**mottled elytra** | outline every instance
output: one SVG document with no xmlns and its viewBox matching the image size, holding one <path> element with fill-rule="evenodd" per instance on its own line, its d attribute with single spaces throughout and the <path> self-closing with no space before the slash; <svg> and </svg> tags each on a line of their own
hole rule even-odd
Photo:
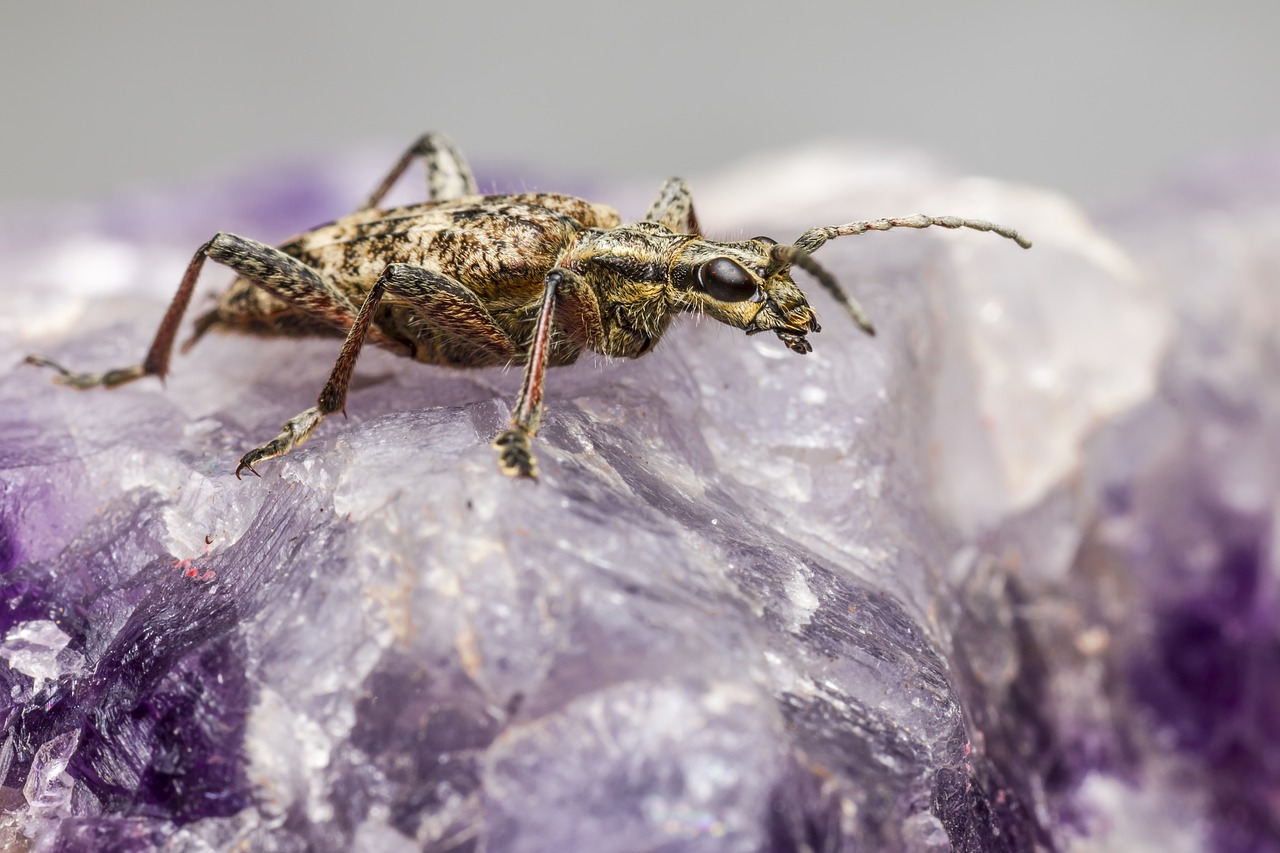
<svg viewBox="0 0 1280 853">
<path fill-rule="evenodd" d="M 479 195 L 469 166 L 449 139 L 430 133 L 413 144 L 357 212 L 297 236 L 277 248 L 231 234 L 218 233 L 197 250 L 141 364 L 97 373 L 77 373 L 37 354 L 26 361 L 58 370 L 57 381 L 75 388 L 116 387 L 144 376 L 166 376 L 178 330 L 206 257 L 230 267 L 239 275 L 214 309 L 199 317 L 183 352 L 210 329 L 268 336 L 320 335 L 346 338 L 317 404 L 288 421 L 277 437 L 243 455 L 235 474 L 302 444 L 326 416 L 343 410 L 358 354 L 365 341 L 422 362 L 460 367 L 526 366 L 510 427 L 493 440 L 504 473 L 533 479 L 537 473 L 529 442 L 539 427 L 547 366 L 571 364 L 587 349 L 612 357 L 639 357 L 652 349 L 677 313 L 696 312 L 751 334 L 770 331 L 797 354 L 812 351 L 806 335 L 820 330 L 814 312 L 790 273 L 798 266 L 828 290 L 865 333 L 875 332 L 863 309 L 810 255 L 831 238 L 899 228 L 945 227 L 990 231 L 1030 247 L 1019 233 L 986 221 L 921 215 L 811 228 L 789 245 L 762 236 L 739 242 L 716 242 L 703 237 L 685 181 L 668 179 L 642 221 L 624 224 L 613 208 L 560 194 Z M 378 205 L 415 157 L 426 162 L 428 201 L 385 211 Z"/>
</svg>

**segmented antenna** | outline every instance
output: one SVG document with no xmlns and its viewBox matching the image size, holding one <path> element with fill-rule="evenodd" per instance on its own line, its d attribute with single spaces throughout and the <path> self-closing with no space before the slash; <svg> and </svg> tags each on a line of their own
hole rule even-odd
<svg viewBox="0 0 1280 853">
<path fill-rule="evenodd" d="M 921 229 L 934 226 L 950 229 L 966 228 L 979 231 L 990 232 L 1012 240 L 1025 249 L 1032 247 L 1031 241 L 1019 234 L 1016 230 L 987 221 L 949 216 L 934 217 L 921 214 L 916 216 L 859 221 L 837 226 L 821 226 L 810 229 L 794 242 L 795 248 L 811 254 L 831 239 L 842 236 L 860 235 L 870 231 L 886 231 L 896 228 L 908 228 Z"/>
<path fill-rule="evenodd" d="M 846 310 L 857 325 L 870 336 L 875 334 L 874 326 L 856 299 L 846 293 L 834 277 L 813 260 L 811 255 L 828 241 L 837 237 L 863 234 L 869 231 L 886 231 L 896 228 L 908 228 L 921 229 L 933 226 L 951 229 L 968 228 L 974 230 L 993 233 L 1014 241 L 1024 249 L 1032 247 L 1032 242 L 1013 229 L 987 221 L 948 216 L 932 217 L 923 214 L 907 217 L 859 221 L 837 226 L 821 226 L 809 229 L 797 239 L 793 245 L 776 245 L 770 250 L 774 266 L 788 264 L 800 267 L 819 281 L 823 286 Z"/>
</svg>

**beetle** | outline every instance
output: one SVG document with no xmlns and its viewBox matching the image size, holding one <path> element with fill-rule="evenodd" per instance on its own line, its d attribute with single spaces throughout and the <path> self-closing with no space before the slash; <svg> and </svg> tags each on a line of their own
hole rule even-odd
<svg viewBox="0 0 1280 853">
<path fill-rule="evenodd" d="M 208 331 L 231 331 L 264 336 L 329 336 L 346 338 L 316 405 L 288 420 L 277 437 L 243 455 L 235 476 L 302 443 L 328 415 L 343 411 L 360 348 L 367 342 L 424 363 L 464 367 L 524 365 L 523 380 L 508 428 L 493 441 L 502 471 L 516 477 L 537 478 L 530 442 L 540 425 L 546 368 L 573 363 L 586 349 L 611 357 L 639 358 L 652 350 L 678 313 L 696 312 L 751 334 L 772 332 L 795 353 L 811 352 L 808 334 L 820 331 L 816 315 L 790 273 L 797 267 L 818 280 L 862 331 L 874 335 L 874 326 L 861 307 L 811 255 L 831 238 L 899 228 L 964 228 L 993 232 L 1029 249 L 1031 243 L 1016 231 L 981 220 L 920 215 L 811 228 L 789 245 L 763 236 L 736 242 L 713 241 L 704 236 L 685 180 L 667 179 L 642 221 L 623 224 L 615 209 L 567 195 L 537 192 L 481 196 L 467 162 L 448 138 L 428 133 L 413 143 L 356 213 L 298 235 L 276 248 L 234 234 L 219 233 L 196 250 L 142 363 L 101 373 L 76 372 L 40 355 L 29 355 L 26 362 L 58 371 L 54 380 L 77 389 L 117 387 L 145 376 L 166 377 L 180 325 L 206 258 L 232 268 L 238 276 L 213 309 L 196 319 L 194 335 L 181 346 L 184 353 Z M 426 163 L 427 202 L 390 209 L 379 208 L 383 199 L 415 158 Z"/>
</svg>

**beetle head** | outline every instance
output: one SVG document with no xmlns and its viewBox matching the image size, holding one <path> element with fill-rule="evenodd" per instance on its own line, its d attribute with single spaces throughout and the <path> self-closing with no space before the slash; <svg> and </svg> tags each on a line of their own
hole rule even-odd
<svg viewBox="0 0 1280 853">
<path fill-rule="evenodd" d="M 804 354 L 812 351 L 806 334 L 821 331 L 816 316 L 803 293 L 791 276 L 792 266 L 798 266 L 816 277 L 849 311 L 860 327 L 870 334 L 875 332 L 860 308 L 808 254 L 792 245 L 779 244 L 767 237 L 758 237 L 732 244 L 695 239 L 684 247 L 671 270 L 671 283 L 676 289 L 682 309 L 703 314 L 751 334 L 772 331 L 793 351 Z"/>
</svg>

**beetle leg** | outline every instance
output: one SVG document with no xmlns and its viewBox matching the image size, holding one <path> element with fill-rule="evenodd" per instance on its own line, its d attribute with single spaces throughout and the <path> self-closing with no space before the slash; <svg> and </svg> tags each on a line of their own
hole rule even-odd
<svg viewBox="0 0 1280 853">
<path fill-rule="evenodd" d="M 191 300 L 199 273 L 207 257 L 229 267 L 323 324 L 341 331 L 350 325 L 356 312 L 346 297 L 310 267 L 273 247 L 231 234 L 220 233 L 201 246 L 193 256 L 142 363 L 101 373 L 76 372 L 42 356 L 28 355 L 27 363 L 54 368 L 61 374 L 56 381 L 78 389 L 97 387 L 113 388 L 146 376 L 157 376 L 163 380 L 167 374 L 178 330 Z M 184 346 L 184 350 L 208 329 L 221 324 L 235 329 L 238 319 L 251 328 L 254 321 L 262 322 L 263 316 L 250 314 L 223 316 L 217 309 L 198 320 L 196 336 Z M 390 340 L 379 333 L 380 343 L 391 344 Z"/>
<path fill-rule="evenodd" d="M 676 176 L 665 181 L 645 217 L 645 221 L 657 222 L 675 232 L 698 236 L 702 233 L 694 210 L 691 191 L 686 181 Z"/>
<path fill-rule="evenodd" d="M 355 364 L 386 285 L 386 270 L 369 293 L 348 333 L 336 362 L 315 406 L 308 409 L 286 422 L 275 439 L 245 454 L 241 459 L 235 471 L 237 479 L 245 469 L 259 476 L 253 465 L 258 462 L 279 456 L 305 441 L 326 416 L 345 409 L 345 402 Z"/>
<path fill-rule="evenodd" d="M 412 265 L 392 264 L 387 266 L 366 297 L 351 327 L 329 378 L 314 406 L 289 420 L 276 438 L 244 455 L 236 469 L 237 478 L 245 470 L 258 474 L 253 466 L 259 462 L 282 455 L 305 441 L 326 416 L 344 410 L 355 365 L 365 340 L 378 331 L 373 321 L 384 298 L 412 307 L 428 327 L 464 342 L 470 348 L 466 364 L 506 364 L 518 360 L 521 354 L 516 345 L 496 323 L 475 294 L 459 283 L 443 275 Z"/>
<path fill-rule="evenodd" d="M 558 267 L 548 272 L 545 278 L 544 293 L 537 317 L 537 322 L 527 358 L 523 382 L 514 408 L 510 427 L 495 438 L 492 446 L 499 452 L 499 467 L 507 475 L 537 479 L 536 462 L 529 443 L 538 430 L 542 414 L 545 376 L 549 359 L 553 319 L 557 313 L 557 303 L 561 294 L 588 287 L 578 274 L 569 269 Z"/>
<path fill-rule="evenodd" d="M 417 335 L 420 347 L 435 347 L 435 352 L 426 361 L 470 367 L 507 365 L 522 360 L 523 352 L 496 321 L 478 296 L 467 287 L 449 276 L 417 266 L 404 264 L 390 264 L 381 277 L 387 301 L 407 306 L 421 319 L 425 328 L 437 333 L 430 337 Z"/>
<path fill-rule="evenodd" d="M 427 133 L 414 142 L 364 204 L 358 210 L 376 208 L 415 157 L 422 157 L 426 168 L 427 201 L 444 201 L 478 193 L 476 182 L 469 166 L 457 147 L 446 136 L 436 133 Z"/>
<path fill-rule="evenodd" d="M 561 270 L 563 274 L 557 288 L 555 307 L 555 323 L 557 330 L 563 337 L 573 341 L 590 350 L 606 355 L 613 356 L 619 353 L 610 352 L 598 297 L 592 288 L 583 277 L 568 270 Z"/>
</svg>

